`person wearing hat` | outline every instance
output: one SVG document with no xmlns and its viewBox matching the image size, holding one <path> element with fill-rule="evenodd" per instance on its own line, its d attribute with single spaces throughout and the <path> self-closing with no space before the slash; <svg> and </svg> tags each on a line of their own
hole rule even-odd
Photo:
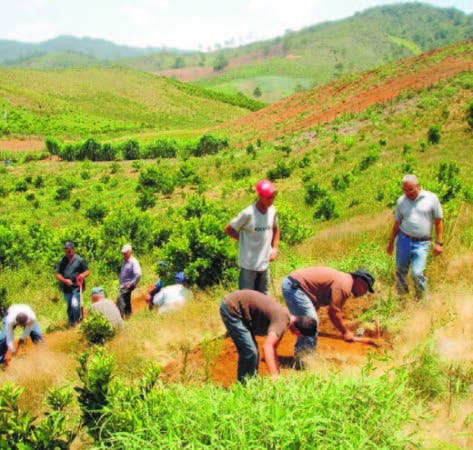
<svg viewBox="0 0 473 450">
<path fill-rule="evenodd" d="M 152 305 L 157 307 L 159 313 L 165 313 L 179 309 L 188 301 L 192 300 L 193 296 L 191 290 L 186 287 L 187 281 L 184 272 L 180 271 L 175 274 L 175 284 L 164 287 L 155 294 L 152 300 Z"/>
<path fill-rule="evenodd" d="M 140 280 L 142 273 L 140 265 L 137 259 L 132 254 L 132 247 L 130 244 L 126 244 L 122 247 L 121 251 L 123 258 L 123 262 L 120 271 L 119 277 L 120 289 L 120 293 L 117 299 L 117 305 L 123 318 L 132 314 L 131 299 L 131 294 Z"/>
<path fill-rule="evenodd" d="M 347 299 L 351 297 L 359 297 L 368 292 L 373 292 L 374 278 L 368 271 L 362 269 L 349 273 L 342 272 L 328 267 L 319 266 L 303 268 L 294 271 L 284 278 L 282 285 L 283 296 L 290 312 L 295 315 L 305 315 L 313 318 L 318 322 L 317 310 L 321 307 L 328 307 L 328 314 L 331 321 L 346 342 L 353 342 L 359 340 L 348 328 L 344 322 L 341 310 Z M 296 355 L 316 347 L 317 341 L 317 333 L 312 337 L 299 336 L 296 341 L 295 348 Z"/>
<path fill-rule="evenodd" d="M 114 328 L 119 329 L 123 329 L 123 320 L 119 310 L 115 303 L 109 299 L 105 297 L 104 289 L 99 286 L 92 288 L 91 294 L 92 304 L 89 311 L 97 311 L 101 313 L 110 323 Z"/>
<path fill-rule="evenodd" d="M 81 321 L 81 293 L 85 288 L 85 279 L 90 273 L 87 264 L 84 259 L 75 253 L 75 247 L 72 242 L 68 241 L 64 243 L 64 251 L 65 255 L 57 262 L 55 270 L 57 279 L 61 284 L 63 295 L 67 305 L 68 326 L 71 327 Z"/>
<path fill-rule="evenodd" d="M 22 345 L 25 339 L 29 336 L 34 344 L 44 342 L 35 314 L 31 308 L 31 307 L 25 304 L 14 304 L 9 307 L 2 321 L 2 329 L 0 335 L 0 363 L 7 367 L 8 363 L 7 354 L 8 349 L 12 355 L 15 354 L 16 350 Z M 23 332 L 21 337 L 19 340 L 17 349 L 15 349 L 14 340 L 14 329 L 17 327 L 23 327 Z"/>
<path fill-rule="evenodd" d="M 263 179 L 256 184 L 255 188 L 258 198 L 256 202 L 242 210 L 224 229 L 226 234 L 239 242 L 239 262 L 240 272 L 238 285 L 239 289 L 251 289 L 267 294 L 269 290 L 269 262 L 277 258 L 280 231 L 277 214 L 273 204 L 276 192 L 274 185 L 268 180 Z"/>
</svg>

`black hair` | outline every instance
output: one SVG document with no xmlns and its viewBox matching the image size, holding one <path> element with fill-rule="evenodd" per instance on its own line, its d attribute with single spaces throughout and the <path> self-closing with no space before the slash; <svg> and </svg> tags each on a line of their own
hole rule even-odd
<svg viewBox="0 0 473 450">
<path fill-rule="evenodd" d="M 16 317 L 16 323 L 21 326 L 25 326 L 27 324 L 28 318 L 26 314 L 24 313 L 18 313 Z"/>
<path fill-rule="evenodd" d="M 312 337 L 316 335 L 317 329 L 317 323 L 316 319 L 306 316 L 296 316 L 294 323 L 294 327 L 298 329 L 303 336 L 307 336 Z"/>
</svg>

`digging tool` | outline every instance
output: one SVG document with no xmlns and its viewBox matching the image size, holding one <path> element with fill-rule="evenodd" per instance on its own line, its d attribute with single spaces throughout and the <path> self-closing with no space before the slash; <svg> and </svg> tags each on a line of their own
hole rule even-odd
<svg viewBox="0 0 473 450">
<path fill-rule="evenodd" d="M 79 278 L 79 280 L 77 280 L 78 286 L 79 284 L 80 302 L 80 317 L 79 321 L 82 321 L 84 317 L 83 298 L 83 282 L 82 278 Z"/>
</svg>

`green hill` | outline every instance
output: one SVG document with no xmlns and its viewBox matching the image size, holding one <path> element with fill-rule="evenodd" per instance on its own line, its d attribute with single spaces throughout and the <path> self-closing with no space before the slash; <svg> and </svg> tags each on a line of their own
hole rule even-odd
<svg viewBox="0 0 473 450">
<path fill-rule="evenodd" d="M 311 86 L 323 83 L 343 75 L 365 70 L 371 67 L 417 54 L 455 42 L 473 37 L 473 15 L 468 16 L 454 9 L 441 9 L 421 4 L 400 4 L 400 5 L 377 7 L 343 20 L 316 25 L 297 32 L 288 32 L 283 37 L 234 50 L 223 50 L 221 53 L 230 64 L 221 73 L 204 80 L 195 80 L 198 85 L 226 92 L 240 92 L 253 96 L 255 88 L 259 88 L 262 94 L 259 98 L 264 101 L 272 101 L 287 96 L 287 86 L 291 85 L 292 93 Z M 240 57 L 246 52 L 249 62 L 232 67 L 232 60 Z M 274 76 L 279 76 L 279 81 L 275 83 Z M 211 61 L 215 59 L 208 55 L 207 59 Z M 255 59 L 252 63 L 250 56 Z"/>
<path fill-rule="evenodd" d="M 326 121 L 297 128 L 309 112 L 302 107 L 287 123 L 287 109 L 274 105 L 248 117 L 244 130 L 278 130 L 277 140 L 260 138 L 250 147 L 227 146 L 209 155 L 108 162 L 44 160 L 16 163 L 0 168 L 0 308 L 9 303 L 30 303 L 45 334 L 46 345 L 37 347 L 25 343 L 6 370 L 0 370 L 0 400 L 4 405 L 0 431 L 6 448 L 109 448 L 138 449 L 201 448 L 250 449 L 273 448 L 472 448 L 473 318 L 473 189 L 471 152 L 473 136 L 473 80 L 471 44 L 462 43 L 361 74 L 298 95 L 294 106 L 314 106 L 314 98 L 327 91 L 326 107 L 339 112 L 351 97 L 365 99 L 368 92 L 399 86 L 409 74 L 436 74 L 437 67 L 457 68 L 428 83 L 415 85 L 388 99 Z M 304 356 L 305 370 L 296 372 L 290 364 L 292 348 L 281 354 L 281 379 L 261 378 L 223 388 L 213 377 L 233 364 L 236 379 L 236 353 L 232 344 L 225 349 L 224 328 L 219 313 L 220 301 L 237 286 L 237 244 L 222 231 L 232 216 L 255 199 L 254 183 L 263 177 L 271 177 L 277 188 L 276 206 L 281 226 L 280 254 L 271 265 L 271 295 L 282 303 L 280 283 L 292 270 L 311 265 L 324 265 L 348 272 L 363 266 L 376 276 L 375 294 L 346 302 L 341 311 L 350 329 L 376 337 L 382 348 L 361 353 L 362 343 L 347 343 L 327 328 L 327 313 L 320 307 L 319 351 Z M 133 300 L 145 294 L 156 279 L 157 261 L 167 261 L 171 273 L 185 269 L 195 297 L 182 311 L 166 314 L 136 309 L 121 332 L 102 347 L 91 346 L 78 329 L 66 329 L 66 310 L 53 273 L 65 239 L 75 241 L 78 254 L 86 258 L 91 271 L 83 298 L 87 309 L 91 286 L 102 285 L 111 300 L 118 294 L 117 271 L 121 263 L 120 247 L 130 241 L 144 271 Z M 416 173 L 423 187 L 438 194 L 444 208 L 444 254 L 428 260 L 429 300 L 420 301 L 412 295 L 395 295 L 395 264 L 386 251 L 395 201 L 401 193 L 400 181 L 406 173 Z M 68 83 L 59 90 L 62 99 L 66 92 L 90 114 L 81 96 L 88 96 L 83 79 L 85 74 L 119 84 L 116 72 L 79 70 L 81 81 L 71 82 L 74 71 L 59 71 L 42 91 L 48 100 L 61 74 Z M 155 92 L 137 88 L 153 77 L 119 71 L 125 87 L 137 80 L 136 91 L 146 98 Z M 18 74 L 31 71 L 4 71 L 3 76 L 20 77 L 12 93 L 30 83 Z M 174 92 L 179 85 L 158 80 L 162 89 Z M 35 82 L 47 85 L 47 73 L 41 72 Z M 124 108 L 114 90 L 115 107 Z M 89 83 L 95 90 L 98 82 L 91 77 Z M 193 117 L 182 128 L 199 122 Z"/>
<path fill-rule="evenodd" d="M 225 95 L 175 81 L 125 68 L 94 68 L 44 71 L 0 68 L 0 135 L 43 136 L 50 135 L 69 138 L 78 138 L 88 135 L 113 137 L 119 135 L 164 132 L 177 129 L 182 130 L 203 129 L 243 115 L 263 105 L 253 100 L 238 96 Z"/>
</svg>

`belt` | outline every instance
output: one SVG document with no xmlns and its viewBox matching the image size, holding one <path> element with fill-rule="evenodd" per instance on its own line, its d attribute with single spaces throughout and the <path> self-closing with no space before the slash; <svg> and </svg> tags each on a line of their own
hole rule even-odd
<svg viewBox="0 0 473 450">
<path fill-rule="evenodd" d="M 431 239 L 431 237 L 430 236 L 420 237 L 416 237 L 408 235 L 409 234 L 402 232 L 404 231 L 400 231 L 403 235 L 407 237 L 413 242 L 419 242 L 430 241 Z"/>
</svg>

